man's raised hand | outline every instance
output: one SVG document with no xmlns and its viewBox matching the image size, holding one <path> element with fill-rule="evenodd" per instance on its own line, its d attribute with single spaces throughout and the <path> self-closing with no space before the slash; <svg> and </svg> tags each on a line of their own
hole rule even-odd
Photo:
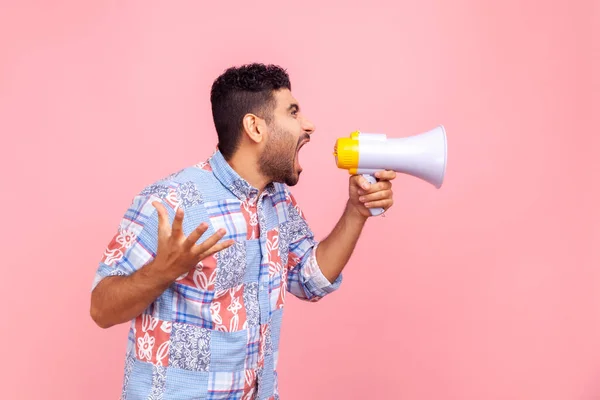
<svg viewBox="0 0 600 400">
<path fill-rule="evenodd" d="M 151 204 L 157 209 L 158 215 L 158 247 L 156 256 L 156 260 L 161 267 L 162 272 L 168 277 L 173 280 L 186 273 L 204 259 L 216 253 L 233 245 L 234 240 L 229 240 L 217 243 L 226 233 L 224 229 L 219 230 L 200 244 L 195 244 L 208 228 L 208 224 L 204 222 L 192 231 L 188 237 L 184 237 L 182 225 L 184 213 L 181 208 L 177 209 L 172 226 L 169 225 L 168 214 L 164 206 L 159 201 L 155 201 Z"/>
</svg>

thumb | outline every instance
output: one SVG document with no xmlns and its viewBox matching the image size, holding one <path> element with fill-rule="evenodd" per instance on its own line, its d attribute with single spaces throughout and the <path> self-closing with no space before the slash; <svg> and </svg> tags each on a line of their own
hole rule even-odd
<svg viewBox="0 0 600 400">
<path fill-rule="evenodd" d="M 355 178 L 354 182 L 356 183 L 358 187 L 362 189 L 367 190 L 370 188 L 370 184 L 366 178 L 364 176 L 360 175 L 356 175 Z"/>
</svg>

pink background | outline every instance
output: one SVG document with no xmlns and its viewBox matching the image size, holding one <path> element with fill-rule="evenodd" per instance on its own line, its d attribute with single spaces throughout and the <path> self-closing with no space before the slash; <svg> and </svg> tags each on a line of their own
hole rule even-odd
<svg viewBox="0 0 600 400">
<path fill-rule="evenodd" d="M 450 140 L 447 179 L 441 191 L 413 178 L 402 176 L 395 182 L 396 206 L 386 217 L 371 220 L 346 271 L 343 289 L 318 305 L 290 301 L 282 331 L 281 388 L 282 399 L 529 400 L 600 399 L 600 218 L 598 197 L 600 5 L 592 1 L 414 1 L 379 2 L 185 2 L 31 1 L 3 2 L 0 14 L 0 152 L 2 224 L 1 332 L 3 371 L 0 375 L 3 399 L 116 399 L 120 393 L 127 325 L 101 331 L 89 317 L 89 292 L 97 263 L 131 197 L 148 182 L 208 156 L 216 143 L 209 108 L 209 90 L 213 79 L 227 66 L 253 61 L 280 63 L 289 69 L 297 98 L 318 129 L 303 155 L 305 171 L 295 193 L 319 237 L 328 233 L 342 210 L 347 188 L 347 172 L 336 169 L 331 153 L 335 139 L 357 129 L 405 137 L 444 123 Z"/>
</svg>

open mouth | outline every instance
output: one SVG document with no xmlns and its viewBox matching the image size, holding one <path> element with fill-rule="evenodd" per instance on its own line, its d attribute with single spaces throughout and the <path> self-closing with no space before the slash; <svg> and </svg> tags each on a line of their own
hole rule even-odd
<svg viewBox="0 0 600 400">
<path fill-rule="evenodd" d="M 295 156 L 295 169 L 299 172 L 303 171 L 302 170 L 302 167 L 299 161 L 299 153 L 303 146 L 309 142 L 310 140 L 310 138 L 306 138 L 300 142 L 297 148 Z"/>
</svg>

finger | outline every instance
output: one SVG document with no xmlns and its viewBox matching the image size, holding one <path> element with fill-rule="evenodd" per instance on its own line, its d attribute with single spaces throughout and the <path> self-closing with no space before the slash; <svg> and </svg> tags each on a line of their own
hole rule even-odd
<svg viewBox="0 0 600 400">
<path fill-rule="evenodd" d="M 392 198 L 393 194 L 391 190 L 384 190 L 380 191 L 377 191 L 377 192 L 365 195 L 359 197 L 359 201 L 365 203 Z"/>
<path fill-rule="evenodd" d="M 362 195 L 370 193 L 374 193 L 379 191 L 390 190 L 392 187 L 392 183 L 388 181 L 382 181 L 371 185 L 369 189 L 365 190 L 359 189 L 358 192 L 359 195 Z"/>
<path fill-rule="evenodd" d="M 180 238 L 183 234 L 182 225 L 184 214 L 184 212 L 182 208 L 178 208 L 176 211 L 172 226 L 172 236 L 176 238 Z"/>
<path fill-rule="evenodd" d="M 377 182 L 374 186 L 373 184 L 370 191 L 372 193 L 378 191 L 390 190 L 392 187 L 392 183 L 389 181 L 379 181 L 381 182 Z"/>
<path fill-rule="evenodd" d="M 393 199 L 389 198 L 386 199 L 364 203 L 364 206 L 368 208 L 382 208 L 387 210 L 389 208 L 393 205 Z"/>
<path fill-rule="evenodd" d="M 189 248 L 196 244 L 196 243 L 200 238 L 206 231 L 208 228 L 208 224 L 205 222 L 203 222 L 195 229 L 190 234 L 186 239 L 185 242 L 185 246 Z"/>
<path fill-rule="evenodd" d="M 159 237 L 163 238 L 169 236 L 170 232 L 168 221 L 168 215 L 166 210 L 162 203 L 158 201 L 155 201 L 151 204 L 156 208 L 158 216 L 158 231 Z"/>
<path fill-rule="evenodd" d="M 221 228 L 207 239 L 203 242 L 195 246 L 192 250 L 197 255 L 205 252 L 213 246 L 224 236 L 226 232 L 225 229 Z"/>
<path fill-rule="evenodd" d="M 213 246 L 208 250 L 203 253 L 202 253 L 201 257 L 204 258 L 208 257 L 231 246 L 235 243 L 235 240 L 231 239 L 230 240 L 224 241 Z"/>
<path fill-rule="evenodd" d="M 375 177 L 380 180 L 385 181 L 387 181 L 395 179 L 397 175 L 395 171 L 391 170 L 385 170 L 383 171 L 379 171 L 375 173 Z"/>
</svg>

